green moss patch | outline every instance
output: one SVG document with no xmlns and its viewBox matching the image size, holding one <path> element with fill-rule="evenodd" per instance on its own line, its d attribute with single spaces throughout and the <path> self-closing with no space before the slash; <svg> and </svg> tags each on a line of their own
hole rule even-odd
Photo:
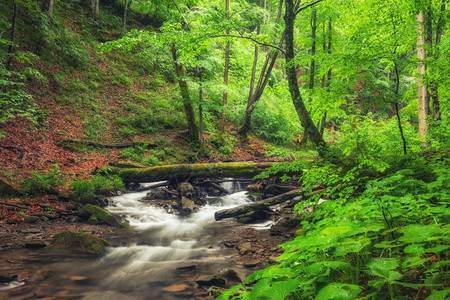
<svg viewBox="0 0 450 300">
<path fill-rule="evenodd" d="M 125 228 L 129 226 L 129 223 L 118 216 L 112 214 L 106 210 L 94 205 L 90 204 L 86 204 L 83 209 L 92 216 L 93 216 L 98 220 L 102 221 L 112 226 L 117 227 Z"/>
<path fill-rule="evenodd" d="M 52 242 L 52 246 L 65 249 L 76 250 L 97 254 L 101 254 L 105 252 L 105 247 L 109 246 L 109 242 L 104 239 L 89 233 L 81 232 L 70 231 L 67 231 L 56 234 Z"/>
</svg>

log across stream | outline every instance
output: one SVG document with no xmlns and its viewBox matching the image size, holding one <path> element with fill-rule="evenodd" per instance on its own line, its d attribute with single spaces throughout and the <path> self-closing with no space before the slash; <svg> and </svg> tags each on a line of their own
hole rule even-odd
<svg viewBox="0 0 450 300">
<path fill-rule="evenodd" d="M 19 275 L 17 280 L 9 285 L 0 285 L 0 299 L 31 299 L 43 297 L 53 297 L 60 299 L 176 299 L 182 297 L 189 299 L 204 299 L 208 297 L 207 288 L 212 285 L 221 285 L 220 281 L 214 283 L 214 274 L 222 274 L 230 286 L 254 271 L 257 263 L 243 261 L 242 251 L 252 254 L 249 249 L 243 249 L 243 237 L 236 236 L 236 229 L 240 228 L 241 232 L 251 230 L 255 241 L 264 241 L 273 245 L 256 251 L 271 251 L 275 254 L 280 240 L 269 241 L 271 235 L 264 239 L 254 233 L 256 227 L 258 232 L 263 232 L 268 228 L 269 222 L 251 225 L 242 225 L 231 219 L 216 222 L 213 215 L 217 211 L 251 203 L 243 185 L 235 181 L 219 183 L 231 193 L 207 203 L 199 211 L 188 216 L 167 213 L 166 210 L 151 205 L 151 201 L 141 201 L 149 191 L 134 192 L 111 198 L 112 205 L 106 208 L 111 211 L 125 216 L 130 222 L 130 228 L 119 230 L 110 241 L 112 245 L 103 257 L 94 257 L 89 255 L 49 248 L 34 250 L 21 249 L 2 253 L 0 264 L 0 275 L 8 276 Z M 236 247 L 229 247 L 230 243 L 235 243 Z M 224 241 L 228 241 L 228 246 L 224 246 Z"/>
</svg>

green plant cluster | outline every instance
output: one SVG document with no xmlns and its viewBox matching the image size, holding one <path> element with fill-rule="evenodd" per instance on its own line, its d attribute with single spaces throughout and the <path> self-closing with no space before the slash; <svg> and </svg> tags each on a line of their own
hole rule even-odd
<svg viewBox="0 0 450 300">
<path fill-rule="evenodd" d="M 58 164 L 54 164 L 49 170 L 43 172 L 31 171 L 31 178 L 26 178 L 23 183 L 24 189 L 23 191 L 25 195 L 33 196 L 37 196 L 42 195 L 48 193 L 53 194 L 57 193 L 57 188 L 65 183 L 64 182 L 61 171 Z"/>
<path fill-rule="evenodd" d="M 320 204 L 316 211 L 307 215 L 302 215 L 303 203 L 297 204 L 296 211 L 303 219 L 298 237 L 280 246 L 286 251 L 278 258 L 278 264 L 252 274 L 242 284 L 231 289 L 219 297 L 219 299 L 407 299 L 415 298 L 445 299 L 450 292 L 448 287 L 449 243 L 450 232 L 449 221 L 449 191 L 450 173 L 447 158 L 437 159 L 410 158 L 402 169 L 392 165 L 390 171 L 378 178 L 368 175 L 367 168 L 360 165 L 348 170 L 329 163 L 320 165 L 316 164 L 304 172 L 302 179 L 308 189 L 319 182 L 328 186 L 323 195 L 333 199 Z"/>
<path fill-rule="evenodd" d="M 119 176 L 115 175 L 105 176 L 97 175 L 88 180 L 84 180 L 74 181 L 72 184 L 72 190 L 74 199 L 78 202 L 86 204 L 87 203 L 92 203 L 94 200 L 96 195 L 111 195 L 116 192 L 125 190 L 125 186 L 122 180 Z"/>
</svg>

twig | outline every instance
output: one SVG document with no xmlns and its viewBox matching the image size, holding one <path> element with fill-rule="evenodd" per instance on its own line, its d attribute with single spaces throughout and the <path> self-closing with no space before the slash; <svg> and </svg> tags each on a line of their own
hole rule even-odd
<svg viewBox="0 0 450 300">
<path fill-rule="evenodd" d="M 18 205 L 10 203 L 2 202 L 0 202 L 0 206 L 1 205 L 11 206 L 23 209 L 27 209 L 29 208 Z"/>
</svg>

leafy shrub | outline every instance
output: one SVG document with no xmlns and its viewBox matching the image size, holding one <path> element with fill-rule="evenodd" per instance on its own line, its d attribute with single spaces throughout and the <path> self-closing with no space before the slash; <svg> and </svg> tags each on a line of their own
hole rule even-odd
<svg viewBox="0 0 450 300">
<path fill-rule="evenodd" d="M 37 196 L 42 195 L 48 193 L 52 194 L 57 193 L 57 187 L 61 186 L 64 182 L 63 181 L 61 172 L 58 164 L 54 164 L 47 172 L 41 172 L 31 171 L 31 178 L 24 179 L 24 194 L 32 196 Z"/>
<path fill-rule="evenodd" d="M 96 175 L 89 180 L 84 180 L 76 181 L 72 183 L 72 189 L 75 200 L 81 203 L 91 203 L 94 199 L 96 195 L 111 195 L 118 191 L 125 191 L 125 186 L 121 178 L 117 175 L 107 176 Z"/>
<path fill-rule="evenodd" d="M 218 299 L 352 299 L 363 297 L 377 299 L 398 299 L 399 296 L 414 295 L 424 292 L 432 299 L 445 299 L 449 292 L 446 286 L 449 247 L 448 243 L 449 225 L 448 206 L 450 172 L 444 163 L 431 160 L 428 163 L 429 172 L 433 173 L 432 180 L 424 181 L 413 170 L 405 168 L 375 179 L 367 179 L 361 182 L 355 181 L 361 171 L 358 166 L 344 172 L 340 168 L 330 164 L 318 165 L 304 171 L 303 179 L 308 188 L 322 178 L 321 182 L 329 185 L 325 193 L 334 200 L 322 203 L 315 212 L 302 216 L 302 234 L 280 246 L 286 251 L 278 258 L 279 264 L 256 272 L 239 285 L 222 294 Z M 295 209 L 301 215 L 304 204 L 300 202 Z"/>
<path fill-rule="evenodd" d="M 222 146 L 218 148 L 219 153 L 226 157 L 230 157 L 232 153 L 232 148 L 230 146 L 226 145 Z"/>
</svg>

